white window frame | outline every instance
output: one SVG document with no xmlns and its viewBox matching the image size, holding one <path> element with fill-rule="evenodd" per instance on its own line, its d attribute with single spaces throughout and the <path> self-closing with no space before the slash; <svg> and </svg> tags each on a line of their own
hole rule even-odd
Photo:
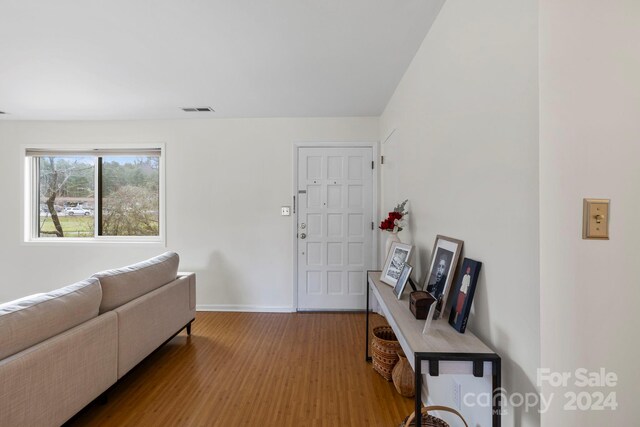
<svg viewBox="0 0 640 427">
<path fill-rule="evenodd" d="M 46 245 L 113 244 L 166 246 L 166 215 L 165 192 L 165 160 L 166 152 L 164 143 L 134 143 L 130 144 L 109 144 L 99 145 L 75 144 L 71 145 L 49 144 L 44 145 L 38 144 L 24 145 L 21 149 L 21 160 L 23 167 L 23 243 L 28 244 Z M 79 237 L 37 237 L 37 226 L 35 219 L 35 209 L 40 206 L 39 199 L 35 186 L 37 179 L 33 156 L 29 156 L 28 152 L 35 151 L 50 151 L 62 156 L 66 153 L 70 155 L 87 152 L 103 150 L 108 151 L 119 150 L 123 152 L 138 150 L 156 150 L 160 149 L 159 166 L 159 236 L 109 236 Z M 97 230 L 98 215 L 94 215 L 95 230 Z M 96 167 L 96 188 L 97 186 L 98 172 Z M 96 198 L 95 206 L 99 208 L 99 203 Z"/>
</svg>

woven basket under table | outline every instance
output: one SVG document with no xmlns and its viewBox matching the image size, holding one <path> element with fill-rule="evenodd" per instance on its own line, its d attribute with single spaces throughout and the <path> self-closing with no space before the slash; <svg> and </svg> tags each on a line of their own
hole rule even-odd
<svg viewBox="0 0 640 427">
<path fill-rule="evenodd" d="M 373 329 L 372 350 L 373 369 L 388 381 L 392 381 L 392 372 L 395 365 L 399 359 L 397 352 L 402 349 L 391 327 L 387 326 L 378 326 Z"/>
</svg>

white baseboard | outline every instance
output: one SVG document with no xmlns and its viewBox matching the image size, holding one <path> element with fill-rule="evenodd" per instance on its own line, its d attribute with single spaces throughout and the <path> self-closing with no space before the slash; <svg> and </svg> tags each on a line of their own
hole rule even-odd
<svg viewBox="0 0 640 427">
<path fill-rule="evenodd" d="M 264 306 L 250 305 L 235 305 L 213 304 L 203 304 L 199 305 L 196 305 L 196 311 L 228 312 L 256 312 L 279 313 L 290 313 L 296 311 L 296 309 L 292 307 Z"/>
</svg>

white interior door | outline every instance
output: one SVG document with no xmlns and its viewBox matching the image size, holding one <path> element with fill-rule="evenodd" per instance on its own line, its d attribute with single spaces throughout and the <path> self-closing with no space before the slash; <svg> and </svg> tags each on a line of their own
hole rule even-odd
<svg viewBox="0 0 640 427">
<path fill-rule="evenodd" d="M 372 165 L 373 155 L 371 147 L 351 148 L 313 148 L 299 147 L 298 152 L 298 214 L 297 219 L 298 251 L 297 256 L 298 278 L 298 310 L 344 310 L 365 308 L 365 275 L 367 270 L 373 268 L 373 174 Z"/>
</svg>

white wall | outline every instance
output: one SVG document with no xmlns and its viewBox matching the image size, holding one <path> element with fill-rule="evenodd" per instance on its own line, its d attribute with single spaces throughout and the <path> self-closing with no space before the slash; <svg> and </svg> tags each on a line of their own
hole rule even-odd
<svg viewBox="0 0 640 427">
<path fill-rule="evenodd" d="M 417 278 L 423 279 L 436 233 L 464 240 L 464 256 L 484 262 L 474 302 L 474 313 L 470 320 L 470 328 L 502 356 L 503 364 L 503 386 L 511 393 L 534 393 L 539 357 L 538 180 L 538 139 L 537 0 L 494 0 L 479 2 L 447 0 L 381 118 L 381 141 L 396 129 L 382 148 L 386 163 L 382 167 L 382 212 L 386 212 L 403 199 L 410 199 L 410 224 L 400 238 L 417 246 Z M 539 413 L 505 406 L 504 426 L 539 426 Z M 451 389 L 448 385 L 433 381 L 429 398 L 436 403 L 452 404 Z M 486 426 L 487 407 L 483 411 L 463 410 L 473 427 Z M 474 387 L 458 378 L 462 383 L 462 395 Z"/>
<path fill-rule="evenodd" d="M 597 370 L 602 367 L 617 374 L 620 382 L 616 388 L 568 388 L 580 392 L 616 392 L 619 405 L 617 411 L 563 411 L 565 388 L 544 387 L 544 394 L 555 393 L 554 406 L 542 419 L 544 425 L 561 426 L 640 425 L 637 393 L 640 388 L 640 332 L 638 328 L 640 236 L 640 108 L 640 3 L 635 0 L 618 0 L 603 2 L 592 0 L 542 0 L 540 4 L 540 140 L 541 336 L 542 366 L 557 371 L 573 372 L 578 368 Z M 611 199 L 610 241 L 581 240 L 582 199 L 586 197 Z"/>
<path fill-rule="evenodd" d="M 100 122 L 0 122 L 0 193 L 3 197 L 0 212 L 0 255 L 3 277 L 0 283 L 0 302 L 37 292 L 47 291 L 84 278 L 97 270 L 122 266 L 164 252 L 164 247 L 116 246 L 34 246 L 21 243 L 22 230 L 21 209 L 22 199 L 20 146 L 26 144 L 52 143 L 67 144 L 82 143 L 101 144 L 135 142 L 166 142 L 167 249 L 178 251 L 181 257 L 181 270 L 197 272 L 197 304 L 233 308 L 291 309 L 294 305 L 292 274 L 292 217 L 280 216 L 280 205 L 292 205 L 293 143 L 305 141 L 376 141 L 378 137 L 378 118 L 347 118 L 283 119 L 236 119 Z"/>
</svg>

